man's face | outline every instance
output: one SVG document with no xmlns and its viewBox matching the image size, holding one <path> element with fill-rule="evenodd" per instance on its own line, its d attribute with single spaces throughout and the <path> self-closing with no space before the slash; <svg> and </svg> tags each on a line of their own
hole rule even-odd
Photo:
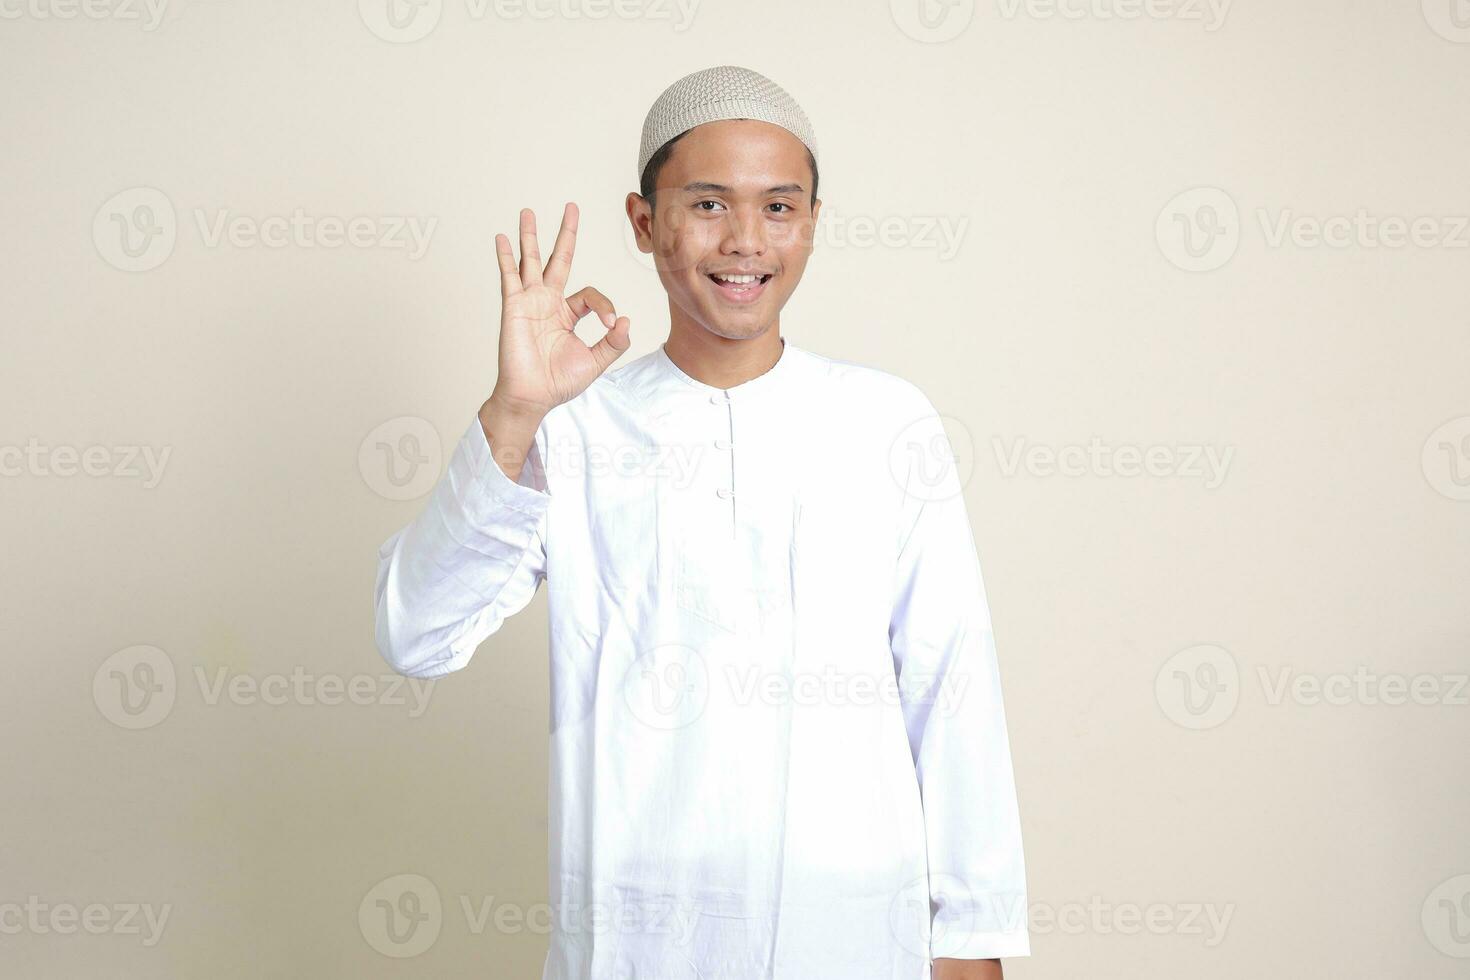
<svg viewBox="0 0 1470 980">
<path fill-rule="evenodd" d="M 725 120 L 696 126 L 675 144 L 657 179 L 655 213 L 641 196 L 630 193 L 627 206 L 641 252 L 651 252 L 676 318 L 681 314 L 714 334 L 731 339 L 748 339 L 772 326 L 800 280 L 811 252 L 820 201 L 811 202 L 812 174 L 804 144 L 780 126 L 753 120 Z M 719 282 L 719 274 L 754 274 L 763 277 L 755 282 Z"/>
</svg>

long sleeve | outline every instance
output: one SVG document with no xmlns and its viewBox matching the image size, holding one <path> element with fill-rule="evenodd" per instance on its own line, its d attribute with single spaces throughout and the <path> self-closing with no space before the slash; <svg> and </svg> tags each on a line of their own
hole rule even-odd
<svg viewBox="0 0 1470 980">
<path fill-rule="evenodd" d="M 890 638 L 908 736 L 921 792 L 926 832 L 932 925 L 930 958 L 984 959 L 1030 955 L 1027 900 L 1020 824 L 993 632 L 979 560 L 949 441 L 931 403 L 923 397 L 920 420 L 905 430 L 904 458 L 912 464 L 907 471 Z"/>
<path fill-rule="evenodd" d="M 530 602 L 546 573 L 545 543 L 546 517 L 551 499 L 544 471 L 544 427 L 539 429 L 518 481 L 512 481 L 494 460 L 478 417 L 457 444 L 448 467 L 417 519 L 385 541 L 379 549 L 375 591 L 376 642 L 382 655 L 397 672 L 414 677 L 435 678 L 465 667 L 479 644 Z"/>
</svg>

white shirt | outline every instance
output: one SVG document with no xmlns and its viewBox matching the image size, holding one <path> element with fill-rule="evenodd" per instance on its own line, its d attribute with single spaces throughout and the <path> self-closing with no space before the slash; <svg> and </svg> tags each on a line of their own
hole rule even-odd
<svg viewBox="0 0 1470 980">
<path fill-rule="evenodd" d="M 927 980 L 932 957 L 985 958 L 1029 956 L 1022 844 L 998 670 L 984 585 L 959 481 L 938 412 L 916 386 L 887 372 L 820 356 L 787 342 L 774 368 L 729 390 L 701 383 L 678 368 L 662 348 L 603 374 L 581 395 L 546 414 L 517 482 L 494 463 L 478 418 L 467 428 L 423 513 L 381 546 L 376 586 L 376 642 L 397 672 L 429 679 L 464 668 L 482 642 L 548 583 L 551 664 L 550 891 L 554 923 L 542 980 Z"/>
</svg>

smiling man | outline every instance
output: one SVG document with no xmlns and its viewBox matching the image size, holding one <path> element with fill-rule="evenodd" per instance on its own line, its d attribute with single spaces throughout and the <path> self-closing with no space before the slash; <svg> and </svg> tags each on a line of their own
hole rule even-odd
<svg viewBox="0 0 1470 980">
<path fill-rule="evenodd" d="M 808 117 L 780 86 L 747 69 L 723 65 L 680 78 L 656 100 L 644 124 L 637 179 L 625 207 L 641 250 L 651 253 L 669 300 L 669 337 L 650 353 L 609 371 L 630 345 L 629 320 L 591 286 L 566 295 L 579 214 L 571 203 L 544 268 L 532 212 L 521 212 L 519 266 L 506 235 L 496 236 L 502 298 L 498 378 L 422 514 L 381 546 L 376 586 L 377 644 L 396 671 L 422 678 L 454 672 L 546 583 L 550 602 L 552 935 L 543 980 L 978 980 L 1000 976 L 1000 958 L 1030 955 L 1021 833 L 988 602 L 951 446 L 934 406 L 916 386 L 889 373 L 801 349 L 781 334 L 780 313 L 806 270 L 819 211 L 817 146 Z M 590 347 L 573 329 L 591 311 L 608 330 Z"/>
</svg>

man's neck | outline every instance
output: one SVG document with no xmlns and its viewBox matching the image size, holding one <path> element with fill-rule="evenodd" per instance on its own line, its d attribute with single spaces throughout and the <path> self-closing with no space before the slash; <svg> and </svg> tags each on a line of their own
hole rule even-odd
<svg viewBox="0 0 1470 980">
<path fill-rule="evenodd" d="M 663 347 L 667 355 L 681 371 L 700 382 L 722 389 L 731 388 L 762 375 L 771 369 L 782 356 L 784 346 L 778 320 L 760 334 L 744 339 L 730 339 L 715 334 L 696 324 L 674 324 Z"/>
</svg>

